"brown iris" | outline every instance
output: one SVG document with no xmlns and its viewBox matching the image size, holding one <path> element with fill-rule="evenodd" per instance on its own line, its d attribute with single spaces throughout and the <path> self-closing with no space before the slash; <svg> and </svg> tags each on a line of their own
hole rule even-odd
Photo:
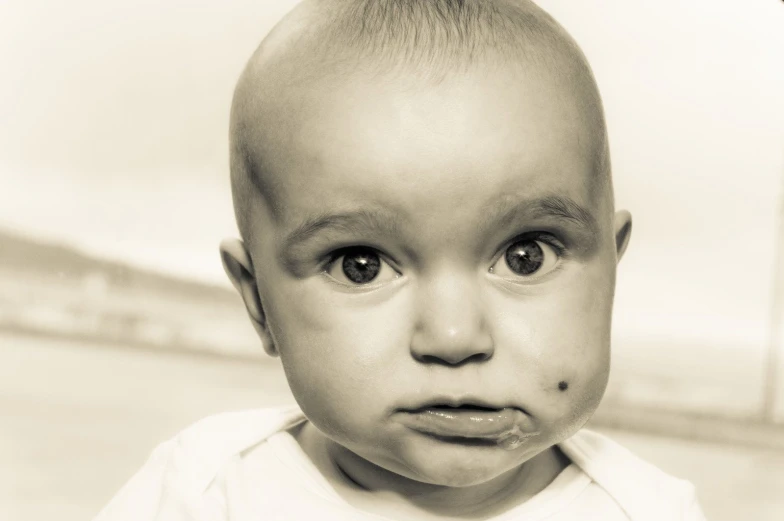
<svg viewBox="0 0 784 521">
<path fill-rule="evenodd" d="M 378 275 L 380 271 L 381 263 L 379 256 L 371 250 L 367 249 L 354 249 L 346 252 L 343 257 L 342 265 L 342 269 L 347 279 L 356 284 L 366 284 L 374 280 Z"/>
<path fill-rule="evenodd" d="M 505 254 L 505 259 L 510 269 L 517 274 L 522 275 L 529 275 L 536 272 L 542 267 L 544 259 L 544 253 L 542 249 L 536 241 L 529 239 L 516 242 L 508 248 Z"/>
</svg>

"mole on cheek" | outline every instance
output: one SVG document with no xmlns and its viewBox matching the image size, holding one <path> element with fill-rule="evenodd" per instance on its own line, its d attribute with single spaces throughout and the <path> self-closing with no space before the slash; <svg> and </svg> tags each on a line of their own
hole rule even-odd
<svg viewBox="0 0 784 521">
<path fill-rule="evenodd" d="M 561 391 L 566 391 L 568 388 L 568 383 L 565 381 L 560 381 L 558 385 L 558 389 Z"/>
</svg>

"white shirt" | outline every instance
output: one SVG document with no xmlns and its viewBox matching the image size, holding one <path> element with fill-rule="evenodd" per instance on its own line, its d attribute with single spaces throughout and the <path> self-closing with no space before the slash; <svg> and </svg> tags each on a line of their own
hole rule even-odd
<svg viewBox="0 0 784 521">
<path fill-rule="evenodd" d="M 333 488 L 304 453 L 295 439 L 287 430 L 305 420 L 301 411 L 294 406 L 219 414 L 197 422 L 174 438 L 158 446 L 143 467 L 120 491 L 94 521 L 211 521 L 322 520 L 381 520 L 386 518 L 360 511 L 348 504 Z M 546 488 L 529 500 L 493 519 L 497 521 L 523 520 L 527 521 L 618 520 L 647 521 L 705 521 L 691 483 L 667 475 L 602 435 L 584 429 L 558 446 L 572 462 Z"/>
</svg>

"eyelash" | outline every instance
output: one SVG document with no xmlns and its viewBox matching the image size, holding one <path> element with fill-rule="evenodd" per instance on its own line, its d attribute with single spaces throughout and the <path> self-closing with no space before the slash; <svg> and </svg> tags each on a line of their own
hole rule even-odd
<svg viewBox="0 0 784 521">
<path fill-rule="evenodd" d="M 391 263 L 389 257 L 379 249 L 375 247 L 367 245 L 358 244 L 339 248 L 328 253 L 326 257 L 327 257 L 323 264 L 323 269 L 327 270 L 341 257 L 356 250 L 369 250 L 375 252 L 380 258 L 386 262 Z"/>
<path fill-rule="evenodd" d="M 518 242 L 526 239 L 540 241 L 545 243 L 552 247 L 559 257 L 565 257 L 567 254 L 567 248 L 561 240 L 551 233 L 542 231 L 524 233 L 516 237 L 507 243 L 501 250 L 502 253 L 514 244 Z"/>
</svg>

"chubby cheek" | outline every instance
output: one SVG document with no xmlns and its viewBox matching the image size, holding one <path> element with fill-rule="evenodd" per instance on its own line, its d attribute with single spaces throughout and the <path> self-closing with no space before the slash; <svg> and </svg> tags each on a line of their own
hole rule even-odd
<svg viewBox="0 0 784 521">
<path fill-rule="evenodd" d="M 597 408 L 606 388 L 610 366 L 610 342 L 612 299 L 612 286 L 602 282 L 602 277 L 585 278 L 578 284 L 572 285 L 568 291 L 556 292 L 533 301 L 517 303 L 517 313 L 507 313 L 499 328 L 505 332 L 502 337 L 505 345 L 514 345 L 515 360 L 509 362 L 519 375 L 525 375 L 521 388 L 521 398 L 534 416 L 542 420 L 556 437 L 565 438 L 585 423 Z"/>
<path fill-rule="evenodd" d="M 395 352 L 400 350 L 407 327 L 406 317 L 396 299 L 373 294 L 348 294 L 293 285 L 279 294 L 286 298 L 273 298 L 266 304 L 268 323 L 278 349 L 292 392 L 309 419 L 324 432 L 335 437 L 355 437 L 361 433 L 363 424 L 371 425 L 389 397 L 389 371 L 395 365 L 393 361 Z"/>
<path fill-rule="evenodd" d="M 598 341 L 591 345 L 590 349 L 579 349 L 569 346 L 562 346 L 563 359 L 548 358 L 542 361 L 541 370 L 542 377 L 539 384 L 542 395 L 542 400 L 538 414 L 547 419 L 550 427 L 559 438 L 568 437 L 587 422 L 598 406 L 605 391 L 609 375 L 610 364 L 609 343 Z"/>
</svg>

